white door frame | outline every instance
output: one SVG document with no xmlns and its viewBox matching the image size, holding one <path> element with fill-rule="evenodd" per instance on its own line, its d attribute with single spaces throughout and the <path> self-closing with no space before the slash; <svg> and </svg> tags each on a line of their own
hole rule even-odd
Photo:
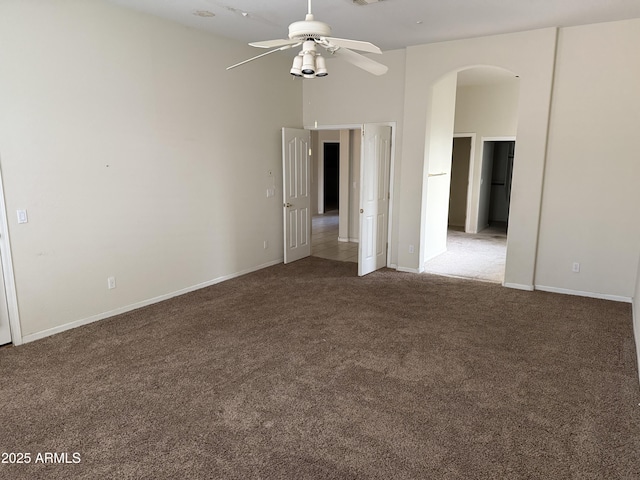
<svg viewBox="0 0 640 480">
<path fill-rule="evenodd" d="M 23 343 L 20 323 L 18 306 L 14 272 L 13 268 L 11 248 L 9 237 L 8 220 L 4 192 L 1 167 L 0 169 L 0 256 L 2 264 L 3 280 L 11 333 L 11 338 L 13 345 L 17 346 Z"/>
<path fill-rule="evenodd" d="M 389 192 L 390 196 L 389 203 L 388 224 L 387 231 L 387 267 L 396 269 L 397 265 L 391 263 L 392 239 L 393 211 L 394 194 L 395 162 L 396 130 L 397 126 L 397 122 L 366 122 L 369 123 L 374 123 L 377 125 L 387 126 L 391 127 L 391 154 L 390 161 Z M 366 123 L 330 125 L 320 125 L 316 122 L 313 126 L 308 126 L 302 127 L 308 130 L 349 130 L 362 129 Z M 361 140 L 362 143 L 362 135 Z"/>
</svg>

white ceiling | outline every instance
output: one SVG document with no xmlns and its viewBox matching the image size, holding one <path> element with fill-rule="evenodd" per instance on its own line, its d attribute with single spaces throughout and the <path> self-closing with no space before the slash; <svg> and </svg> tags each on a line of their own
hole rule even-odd
<svg viewBox="0 0 640 480">
<path fill-rule="evenodd" d="M 397 49 L 412 45 L 558 26 L 562 27 L 634 18 L 640 18 L 640 0 L 385 0 L 365 6 L 354 5 L 353 0 L 315 0 L 311 6 L 316 19 L 329 24 L 332 28 L 332 36 L 372 42 L 384 50 Z M 304 19 L 307 9 L 307 0 L 108 0 L 122 6 L 142 11 L 243 42 L 287 38 L 289 24 Z M 216 15 L 211 17 L 194 16 L 195 11 L 207 11 Z"/>
</svg>

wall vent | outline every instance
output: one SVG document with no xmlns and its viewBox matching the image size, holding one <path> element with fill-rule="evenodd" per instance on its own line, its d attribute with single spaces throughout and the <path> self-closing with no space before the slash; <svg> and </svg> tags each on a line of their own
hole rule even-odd
<svg viewBox="0 0 640 480">
<path fill-rule="evenodd" d="M 352 0 L 354 5 L 364 6 L 382 1 L 383 0 Z"/>
</svg>

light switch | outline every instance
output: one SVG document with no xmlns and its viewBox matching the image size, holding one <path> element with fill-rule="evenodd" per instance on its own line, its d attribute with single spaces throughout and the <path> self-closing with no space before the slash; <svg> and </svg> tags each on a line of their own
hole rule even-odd
<svg viewBox="0 0 640 480">
<path fill-rule="evenodd" d="M 27 212 L 26 210 L 17 210 L 17 214 L 18 222 L 19 224 L 28 223 L 28 219 Z"/>
</svg>

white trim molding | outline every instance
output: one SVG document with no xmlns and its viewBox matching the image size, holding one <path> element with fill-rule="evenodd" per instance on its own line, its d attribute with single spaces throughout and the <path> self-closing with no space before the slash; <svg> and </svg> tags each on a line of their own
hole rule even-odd
<svg viewBox="0 0 640 480">
<path fill-rule="evenodd" d="M 626 303 L 632 303 L 632 298 L 630 297 L 615 295 L 598 293 L 594 292 L 580 291 L 562 288 L 553 287 L 541 285 L 535 285 L 536 290 L 569 295 L 586 297 L 598 299 L 607 300 Z"/>
<path fill-rule="evenodd" d="M 417 269 L 413 268 L 403 267 L 396 267 L 396 270 L 400 272 L 409 273 L 414 273 L 419 274 L 424 272 L 424 268 Z"/>
<path fill-rule="evenodd" d="M 0 241 L 1 261 L 3 278 L 0 277 L 0 286 L 4 280 L 5 296 L 7 306 L 9 325 L 13 345 L 17 346 L 23 343 L 16 288 L 9 234 L 7 213 L 4 195 L 4 189 L 2 177 L 2 173 L 0 170 Z"/>
<path fill-rule="evenodd" d="M 507 282 L 502 284 L 504 287 L 526 291 L 534 291 L 534 287 L 531 285 L 512 283 Z"/>
<path fill-rule="evenodd" d="M 636 367 L 637 367 L 639 379 L 640 382 L 640 310 L 640 305 L 638 305 L 640 298 L 634 298 L 632 304 L 632 318 L 634 337 L 636 349 L 637 361 Z"/>
</svg>

